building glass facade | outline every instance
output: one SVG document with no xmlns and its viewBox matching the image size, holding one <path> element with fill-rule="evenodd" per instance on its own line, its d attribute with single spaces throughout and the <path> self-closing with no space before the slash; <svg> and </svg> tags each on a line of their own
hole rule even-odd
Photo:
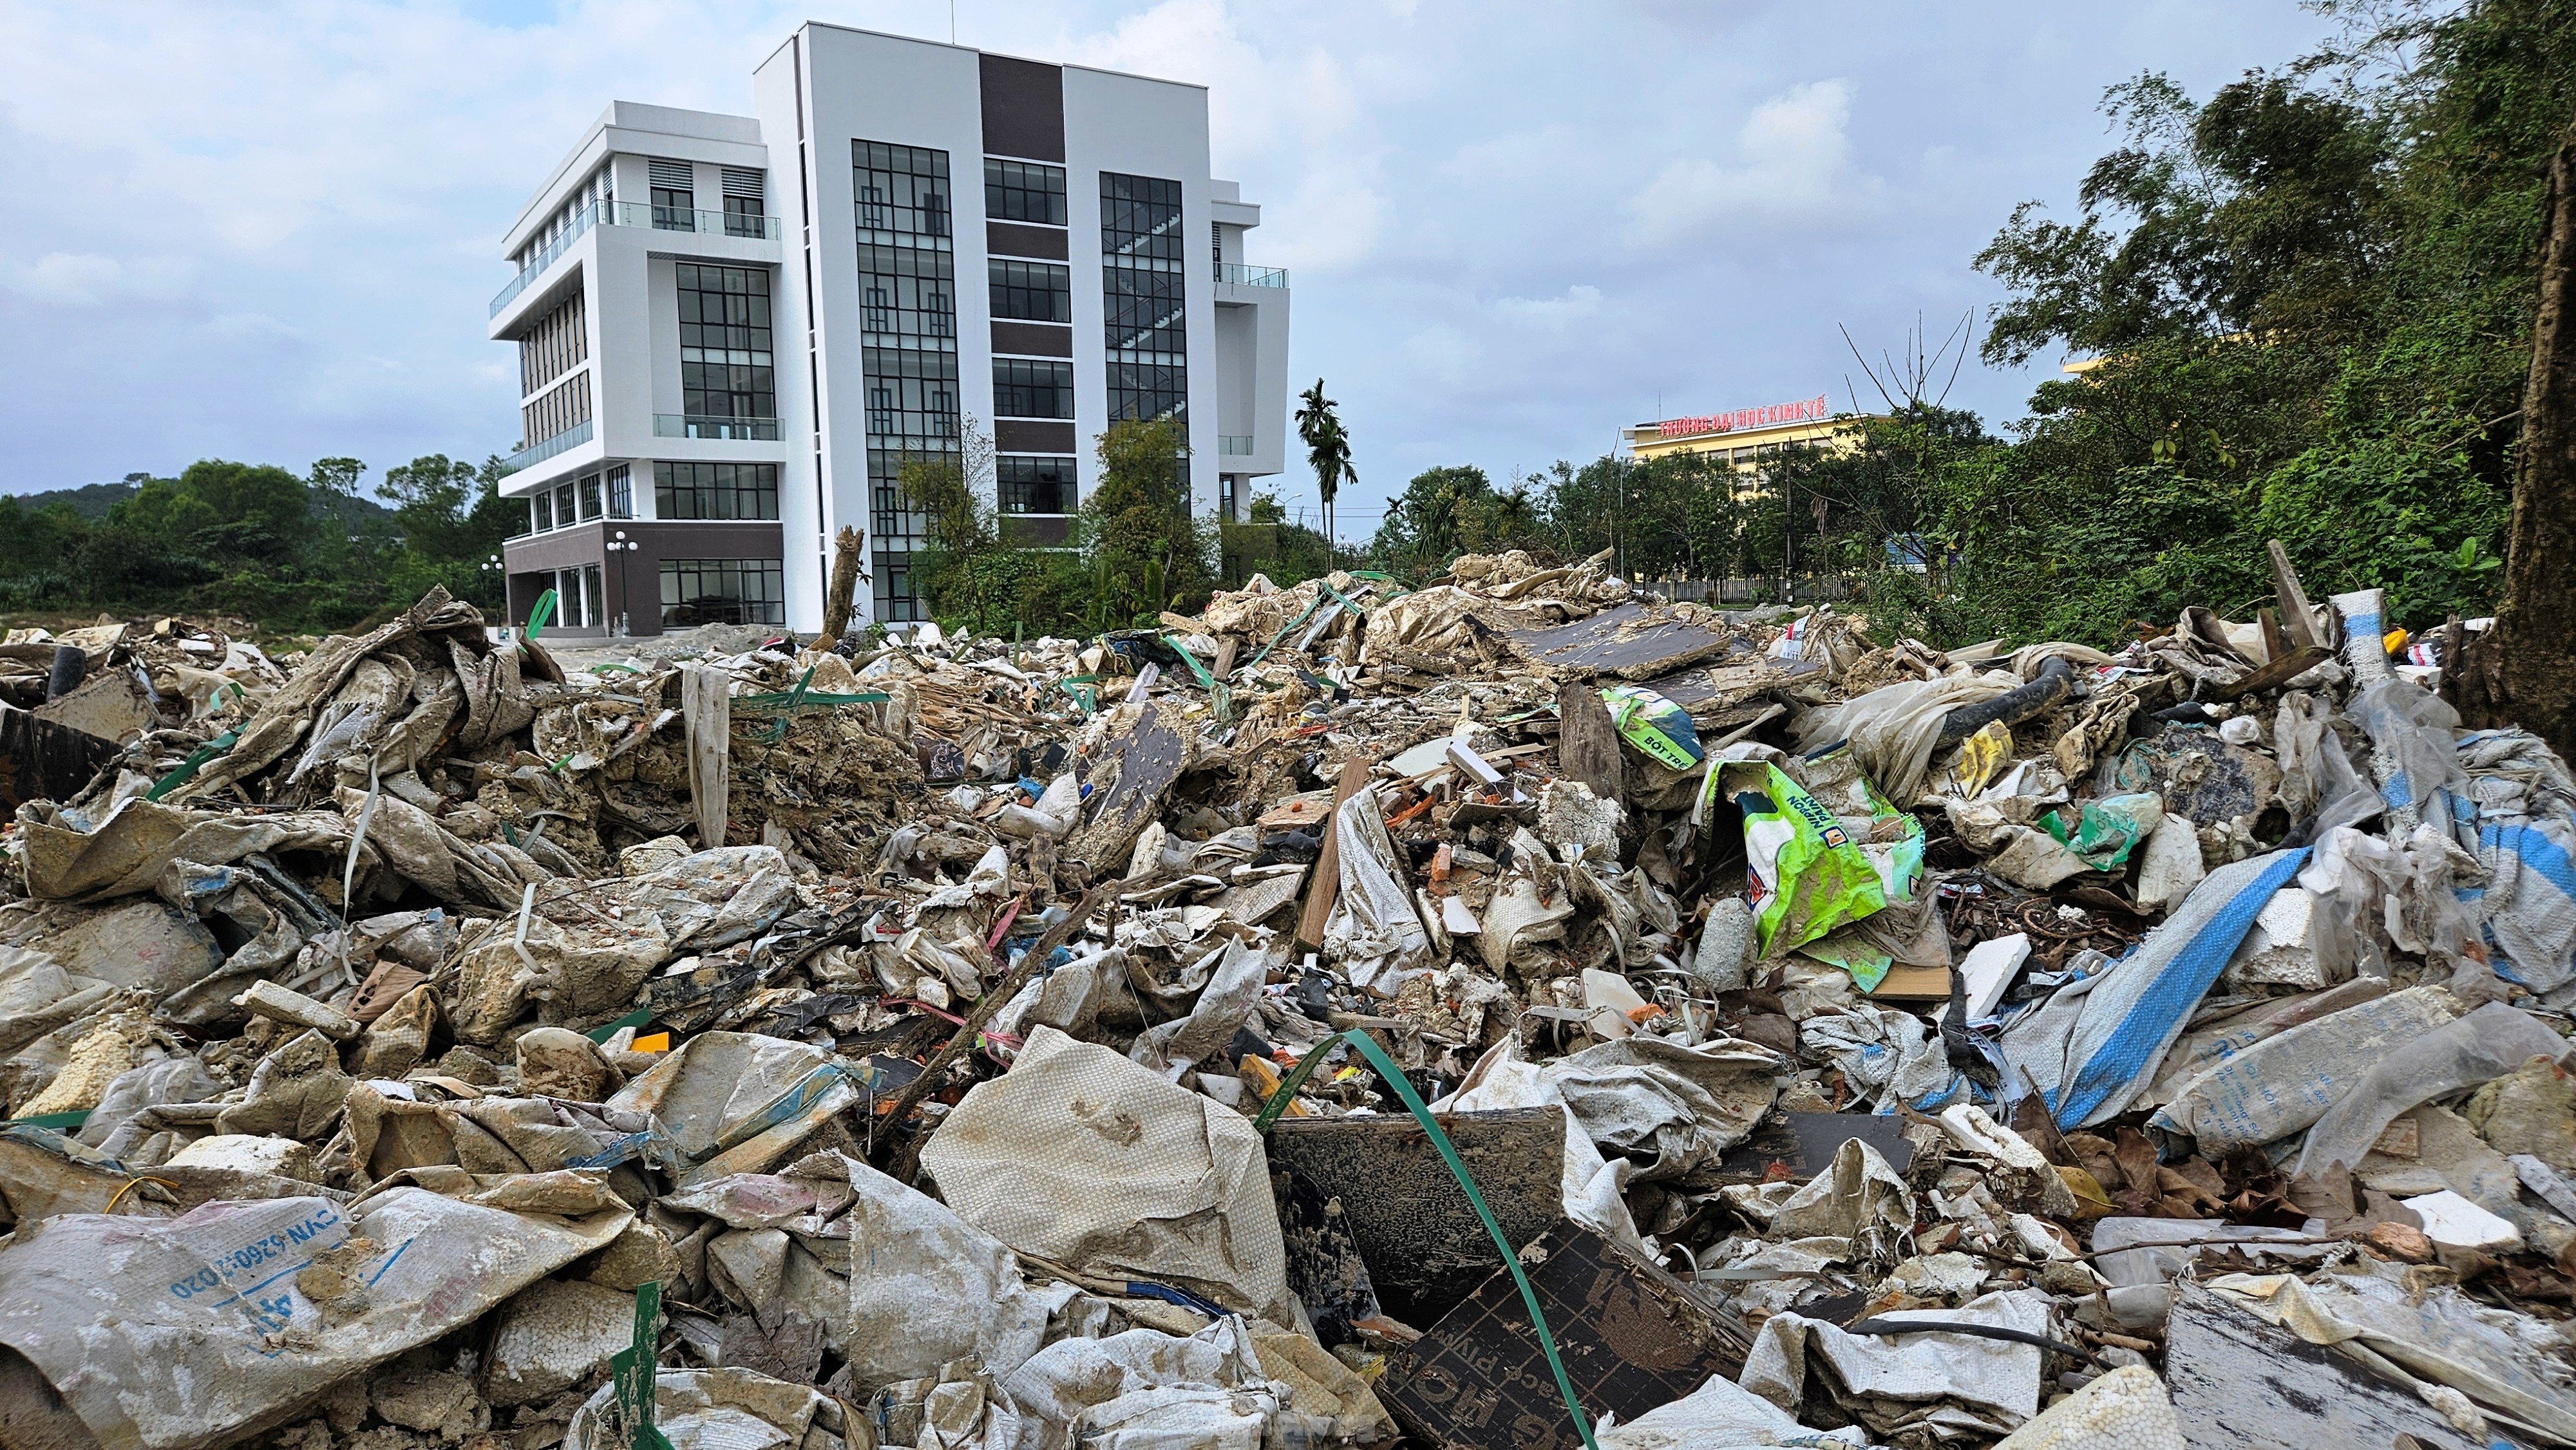
<svg viewBox="0 0 2576 1450">
<path fill-rule="evenodd" d="M 1187 388 L 1181 185 L 1178 181 L 1105 172 L 1100 177 L 1108 417 L 1112 420 L 1186 418 Z"/>
<path fill-rule="evenodd" d="M 954 462 L 961 456 L 950 157 L 945 151 L 861 140 L 852 142 L 859 279 L 862 307 L 862 364 L 867 392 L 867 451 L 876 618 L 892 622 L 926 618 L 913 589 L 910 564 L 922 532 L 919 517 L 903 504 L 897 476 L 904 457 L 927 455 Z"/>
</svg>

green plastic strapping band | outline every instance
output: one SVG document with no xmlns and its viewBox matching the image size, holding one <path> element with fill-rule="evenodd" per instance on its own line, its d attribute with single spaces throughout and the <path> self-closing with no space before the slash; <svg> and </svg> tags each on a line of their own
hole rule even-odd
<svg viewBox="0 0 2576 1450">
<path fill-rule="evenodd" d="M 77 1132 L 85 1125 L 93 1110 L 84 1109 L 58 1113 L 44 1114 L 6 1120 L 1 1126 L 23 1126 L 49 1129 L 66 1133 Z"/>
<path fill-rule="evenodd" d="M 1259 664 L 1276 645 L 1292 631 L 1305 623 L 1322 604 L 1320 595 L 1298 616 L 1280 629 L 1246 664 L 1246 668 Z"/>
<path fill-rule="evenodd" d="M 190 754 L 182 764 L 156 782 L 147 791 L 144 798 L 156 803 L 197 775 L 204 765 L 232 747 L 243 732 L 237 727 L 225 732 Z"/>
<path fill-rule="evenodd" d="M 1159 636 L 1163 643 L 1183 660 L 1202 687 L 1209 693 L 1215 718 L 1221 723 L 1231 720 L 1230 693 L 1226 685 L 1216 679 L 1208 669 L 1201 665 L 1194 655 L 1174 641 L 1168 633 Z"/>
<path fill-rule="evenodd" d="M 649 1007 L 640 1008 L 590 1031 L 586 1035 L 593 1043 L 604 1043 L 617 1034 L 620 1030 L 631 1027 L 639 1030 L 650 1022 L 653 1013 Z"/>
<path fill-rule="evenodd" d="M 531 611 L 525 631 L 525 639 L 531 642 L 536 641 L 545 625 L 550 621 L 558 602 L 558 591 L 550 587 L 540 595 Z"/>
<path fill-rule="evenodd" d="M 1354 1047 L 1393 1091 L 1422 1128 L 1465 1193 L 1515 1281 L 1572 1422 L 1586 1450 L 1597 1450 L 1596 1440 L 1561 1361 L 1551 1329 L 1517 1254 L 1464 1166 L 1452 1142 L 1385 1049 L 1361 1029 L 1349 1029 L 1318 1045 L 1301 1059 L 1254 1119 L 1255 1128 L 1266 1135 L 1296 1096 L 1298 1090 L 1335 1046 L 1346 1043 Z"/>
<path fill-rule="evenodd" d="M 1365 611 L 1358 604 L 1334 589 L 1326 580 L 1320 578 L 1315 581 L 1322 592 L 1329 595 L 1356 616 L 1365 617 Z"/>
<path fill-rule="evenodd" d="M 613 1406 L 629 1437 L 629 1450 L 674 1450 L 671 1441 L 654 1425 L 658 1374 L 658 1344 L 662 1323 L 659 1281 L 648 1280 L 636 1290 L 634 1330 L 630 1347 L 611 1356 Z"/>
</svg>

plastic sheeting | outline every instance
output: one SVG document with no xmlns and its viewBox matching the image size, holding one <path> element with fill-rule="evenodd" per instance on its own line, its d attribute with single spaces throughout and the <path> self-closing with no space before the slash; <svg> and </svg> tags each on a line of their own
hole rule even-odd
<svg viewBox="0 0 2576 1450">
<path fill-rule="evenodd" d="M 2361 1080 L 2313 1124 L 2294 1172 L 2319 1173 L 2334 1164 L 2356 1165 L 2395 1116 L 2437 1096 L 2502 1077 L 2536 1056 L 2555 1060 L 2567 1052 L 2569 1044 L 2532 1015 L 2501 1003 L 2491 1003 L 2383 1054 Z"/>
<path fill-rule="evenodd" d="M 2041 1011 L 2016 1022 L 2000 1039 L 2007 1065 L 2026 1074 L 2062 1129 L 2090 1125 L 2117 1115 L 2153 1078 L 2164 1055 L 2271 897 L 2294 877 L 2309 853 L 2303 848 L 2249 858 L 2214 870 L 2128 957 L 2056 994 Z"/>
<path fill-rule="evenodd" d="M 1287 1325 L 1296 1317 L 1285 1279 L 1285 1255 L 1260 1137 L 1247 1119 L 1098 1045 L 1077 1042 L 1052 1028 L 1035 1029 L 1007 1076 L 975 1085 L 922 1150 L 922 1164 L 959 1216 L 1014 1248 L 1105 1277 L 1170 1282 Z"/>
<path fill-rule="evenodd" d="M 106 1450 L 169 1450 L 218 1444 L 288 1420 L 339 1380 L 479 1318 L 525 1285 L 611 1242 L 633 1217 L 622 1208 L 573 1219 L 508 1212 L 406 1186 L 346 1209 L 321 1196 L 210 1203 L 174 1219 L 69 1214 L 25 1230 L 0 1261 L 0 1342 L 26 1356 L 50 1381 Z"/>
<path fill-rule="evenodd" d="M 1395 851 L 1384 824 L 1384 811 L 1374 786 L 1356 791 L 1335 814 L 1341 887 L 1324 929 L 1325 952 L 1340 959 L 1355 986 L 1392 993 L 1408 970 L 1421 966 L 1431 954 L 1431 942 L 1407 890 L 1394 875 Z"/>
</svg>

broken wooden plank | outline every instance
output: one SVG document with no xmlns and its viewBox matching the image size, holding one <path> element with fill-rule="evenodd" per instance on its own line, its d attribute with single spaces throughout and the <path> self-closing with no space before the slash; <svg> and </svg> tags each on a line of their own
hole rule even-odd
<svg viewBox="0 0 2576 1450">
<path fill-rule="evenodd" d="M 1619 732 L 1597 689 L 1588 683 L 1569 682 L 1560 687 L 1557 698 L 1560 720 L 1560 775 L 1586 785 L 1598 800 L 1617 801 L 1625 798 Z"/>
<path fill-rule="evenodd" d="M 2202 1287 L 2186 1282 L 2177 1285 L 2167 1328 L 2165 1377 L 2188 1446 L 2195 1450 L 2302 1450 L 2317 1446 L 2390 1446 L 2409 1434 L 2429 1450 L 2479 1450 L 2478 1443 L 2460 1434 L 2415 1394 L 2376 1377 L 2350 1359 L 2269 1324 Z"/>
<path fill-rule="evenodd" d="M 1324 826 L 1321 853 L 1297 931 L 1297 942 L 1302 950 L 1320 950 L 1326 921 L 1337 896 L 1339 884 L 1338 831 L 1329 817 Z M 1365 784 L 1372 764 L 1365 755 L 1355 752 L 1344 761 L 1333 799 L 1334 812 Z"/>
<path fill-rule="evenodd" d="M 2206 690 L 2206 699 L 2218 702 L 2232 701 L 2247 695 L 2283 685 L 2332 656 L 2330 652 L 2315 646 L 2302 646 L 2259 667 L 2232 683 L 2212 686 Z"/>
<path fill-rule="evenodd" d="M 686 734 L 693 821 L 697 824 L 702 850 L 723 847 L 729 814 L 730 676 L 711 666 L 695 665 L 681 669 L 681 705 Z"/>
<path fill-rule="evenodd" d="M 2267 551 L 2273 573 L 2282 626 L 2292 647 L 2326 647 L 2328 642 L 2319 635 L 2312 607 L 2282 542 L 2276 539 L 2267 542 Z"/>
<path fill-rule="evenodd" d="M 1189 747 L 1182 733 L 1165 722 L 1156 702 L 1146 702 L 1125 734 L 1110 749 L 1118 771 L 1114 781 L 1097 795 L 1089 820 L 1074 836 L 1064 852 L 1066 858 L 1085 862 L 1102 874 L 1123 870 L 1138 834 L 1159 815 L 1162 799 L 1185 765 Z"/>
</svg>

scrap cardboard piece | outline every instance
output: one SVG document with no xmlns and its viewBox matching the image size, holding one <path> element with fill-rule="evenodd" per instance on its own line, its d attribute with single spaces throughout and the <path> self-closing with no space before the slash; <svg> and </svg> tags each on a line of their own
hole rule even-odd
<svg viewBox="0 0 2576 1450">
<path fill-rule="evenodd" d="M 1407 1115 L 1330 1118 L 1282 1118 L 1267 1140 L 1270 1165 L 1310 1184 L 1338 1208 L 1388 1315 L 1419 1329 L 1437 1321 L 1501 1268 L 1499 1255 L 1472 1206 L 1418 1123 Z M 1440 1120 L 1508 1238 L 1516 1247 L 1538 1239 L 1562 1218 L 1561 1183 L 1566 1117 L 1551 1107 L 1442 1114 Z"/>
<path fill-rule="evenodd" d="M 1506 638 L 1531 662 L 1576 675 L 1598 675 L 1639 682 L 1727 651 L 1737 641 L 1730 631 L 1687 621 L 1671 606 L 1648 607 L 1628 602 L 1587 619 L 1556 626 L 1509 631 Z"/>
<path fill-rule="evenodd" d="M 110 741 L 124 741 L 159 724 L 154 704 L 135 675 L 122 669 L 98 673 L 72 690 L 39 706 L 33 712 L 38 718 Z"/>
<path fill-rule="evenodd" d="M 2411 1435 L 2426 1450 L 2479 1450 L 2418 1396 L 2378 1377 L 2343 1355 L 2309 1343 L 2186 1281 L 2177 1286 L 2169 1321 L 2164 1374 L 2190 1450 L 2306 1450 L 2319 1445 L 2395 1445 L 2400 1434 Z"/>
<path fill-rule="evenodd" d="M 1567 1225 L 1545 1236 L 1520 1254 L 1575 1392 L 1589 1420 L 1615 1412 L 1624 1422 L 1691 1393 L 1714 1375 L 1738 1376 L 1752 1335 L 1709 1306 L 1681 1281 L 1586 1230 Z M 1411 1436 L 1439 1450 L 1478 1450 L 1505 1444 L 1520 1450 L 1576 1450 L 1582 1443 L 1561 1399 L 1523 1300 L 1510 1274 L 1499 1270 L 1410 1349 L 1393 1357 L 1377 1388 L 1381 1401 Z"/>
<path fill-rule="evenodd" d="M 1873 1001 L 1945 1002 L 1949 999 L 1952 968 L 1915 966 L 1899 963 L 1892 967 L 1878 985 L 1866 994 Z"/>
</svg>

